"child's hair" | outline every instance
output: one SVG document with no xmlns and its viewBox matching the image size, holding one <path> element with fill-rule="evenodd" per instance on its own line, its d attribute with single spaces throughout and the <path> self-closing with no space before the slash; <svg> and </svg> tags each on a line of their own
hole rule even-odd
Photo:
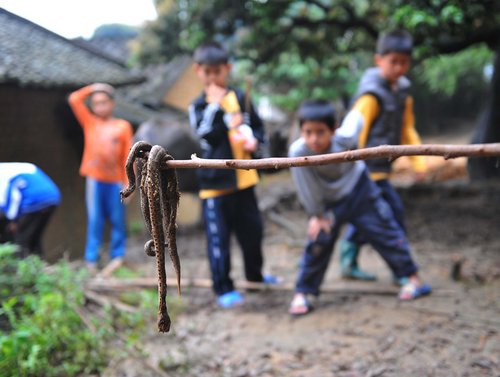
<svg viewBox="0 0 500 377">
<path fill-rule="evenodd" d="M 376 48 L 376 53 L 380 55 L 384 55 L 393 52 L 399 53 L 403 53 L 411 55 L 413 47 L 413 39 L 410 33 L 404 30 L 394 30 L 385 32 L 380 35 L 377 41 Z"/>
<path fill-rule="evenodd" d="M 91 98 L 95 95 L 93 94 L 102 93 L 106 94 L 109 99 L 113 101 L 114 99 L 114 94 L 115 93 L 104 90 L 95 90 L 97 91 L 93 91 L 90 95 L 90 99 Z"/>
<path fill-rule="evenodd" d="M 326 124 L 332 131 L 335 127 L 336 123 L 336 113 L 333 105 L 329 102 L 325 100 L 307 100 L 302 102 L 297 112 L 300 127 L 302 127 L 303 123 L 307 121 L 318 121 Z"/>
<path fill-rule="evenodd" d="M 216 42 L 209 42 L 199 46 L 194 53 L 194 59 L 195 63 L 200 64 L 214 65 L 223 64 L 227 64 L 229 60 L 229 55 L 225 48 L 220 44 Z"/>
</svg>

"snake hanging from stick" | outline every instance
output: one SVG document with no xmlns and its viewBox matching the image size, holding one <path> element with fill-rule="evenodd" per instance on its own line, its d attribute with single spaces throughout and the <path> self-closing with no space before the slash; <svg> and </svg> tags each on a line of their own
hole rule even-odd
<svg viewBox="0 0 500 377">
<path fill-rule="evenodd" d="M 179 257 L 177 252 L 176 233 L 176 219 L 179 200 L 178 183 L 175 169 L 163 169 L 165 162 L 173 159 L 162 147 L 157 145 L 153 146 L 140 140 L 131 148 L 126 165 L 126 171 L 129 182 L 129 186 L 120 192 L 122 199 L 126 198 L 134 192 L 138 181 L 139 185 L 141 211 L 152 240 L 147 241 L 144 247 L 145 253 L 149 256 L 156 256 L 158 277 L 159 306 L 158 317 L 158 331 L 163 332 L 169 332 L 171 322 L 168 312 L 166 301 L 167 290 L 165 264 L 165 247 L 169 249 L 170 257 L 176 272 L 178 293 L 181 294 L 180 282 L 181 270 Z M 137 181 L 134 170 L 134 162 L 136 162 L 137 170 Z"/>
</svg>

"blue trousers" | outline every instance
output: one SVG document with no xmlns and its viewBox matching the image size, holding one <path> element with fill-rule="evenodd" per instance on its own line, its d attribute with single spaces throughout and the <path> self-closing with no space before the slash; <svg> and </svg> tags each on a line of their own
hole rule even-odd
<svg viewBox="0 0 500 377">
<path fill-rule="evenodd" d="M 330 234 L 321 232 L 317 240 L 308 242 L 305 249 L 295 291 L 317 295 L 327 269 L 341 226 L 346 223 L 350 223 L 356 226 L 363 234 L 365 238 L 377 251 L 390 267 L 396 277 L 407 277 L 417 272 L 417 267 L 413 261 L 407 239 L 404 231 L 398 224 L 390 207 L 382 197 L 381 189 L 370 179 L 367 174 L 363 174 L 352 192 L 344 199 L 328 208 L 333 211 L 335 218 Z"/>
<path fill-rule="evenodd" d="M 111 227 L 111 240 L 110 255 L 112 259 L 118 257 L 124 257 L 126 246 L 126 226 L 125 207 L 121 202 L 119 193 L 121 189 L 121 183 L 109 183 L 101 182 L 91 178 L 86 178 L 86 201 L 88 221 L 87 228 L 87 240 L 85 252 L 85 260 L 88 262 L 96 262 L 99 258 L 99 250 L 101 246 L 103 237 L 103 233 L 106 220 L 109 220 Z"/>
<path fill-rule="evenodd" d="M 262 249 L 263 225 L 253 187 L 226 195 L 203 200 L 203 213 L 207 238 L 207 249 L 213 284 L 214 291 L 218 296 L 234 290 L 233 282 L 230 276 L 231 263 L 230 254 L 230 237 L 233 230 L 242 250 L 246 280 L 258 282 L 263 280 L 262 271 L 263 262 Z"/>
<path fill-rule="evenodd" d="M 402 202 L 398 194 L 395 190 L 390 181 L 385 179 L 375 181 L 375 182 L 382 192 L 382 196 L 384 200 L 388 203 L 392 210 L 395 218 L 398 223 L 402 229 L 406 232 L 406 228 L 404 218 L 404 207 Z M 356 227 L 349 223 L 344 234 L 344 239 L 349 241 L 355 243 L 360 246 L 367 242 L 366 241 L 362 234 L 357 231 Z"/>
</svg>

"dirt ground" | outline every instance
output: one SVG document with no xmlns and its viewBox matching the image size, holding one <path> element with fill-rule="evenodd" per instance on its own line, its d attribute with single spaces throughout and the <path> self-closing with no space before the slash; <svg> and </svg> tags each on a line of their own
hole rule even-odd
<svg viewBox="0 0 500 377">
<path fill-rule="evenodd" d="M 315 303 L 315 311 L 303 318 L 291 318 L 286 311 L 293 292 L 284 290 L 268 290 L 255 293 L 244 292 L 246 303 L 240 308 L 223 310 L 216 307 L 211 289 L 186 287 L 181 300 L 183 312 L 173 318 L 172 331 L 167 334 L 157 334 L 154 321 L 141 343 L 146 355 L 140 360 L 125 360 L 109 369 L 107 376 L 168 376 L 183 377 L 200 376 L 263 377 L 372 376 L 500 376 L 500 189 L 496 186 L 469 186 L 463 176 L 463 164 L 459 165 L 457 179 L 441 183 L 439 177 L 431 175 L 430 182 L 410 187 L 402 174 L 400 193 L 406 206 L 409 235 L 415 259 L 420 266 L 423 278 L 433 286 L 434 294 L 410 303 L 399 303 L 396 299 L 397 288 L 392 285 L 389 271 L 377 253 L 368 246 L 363 249 L 360 262 L 364 269 L 377 273 L 379 281 L 372 283 L 345 282 L 339 278 L 338 253 L 334 255 L 323 286 L 326 290 Z M 259 188 L 259 197 L 265 220 L 265 271 L 282 277 L 286 286 L 293 285 L 305 237 L 306 219 L 296 199 L 288 171 L 265 176 Z M 205 253 L 205 238 L 201 229 L 180 230 L 177 238 L 184 277 L 210 278 Z M 143 237 L 131 241 L 133 247 L 128 253 L 128 264 L 150 276 L 155 276 L 154 261 L 142 256 Z M 235 280 L 242 280 L 242 263 L 240 250 L 235 243 L 232 254 L 232 275 Z M 451 280 L 450 274 L 457 261 L 463 261 L 459 281 Z M 168 294 L 176 296 L 175 287 L 171 287 Z M 144 361 L 156 368 L 148 368 Z"/>
</svg>

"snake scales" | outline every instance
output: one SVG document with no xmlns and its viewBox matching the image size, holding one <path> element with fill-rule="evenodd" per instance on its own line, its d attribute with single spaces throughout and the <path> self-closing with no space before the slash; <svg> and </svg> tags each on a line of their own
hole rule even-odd
<svg viewBox="0 0 500 377">
<path fill-rule="evenodd" d="M 163 169 L 165 161 L 174 159 L 159 145 L 152 146 L 144 141 L 139 141 L 131 148 L 126 165 L 126 171 L 129 182 L 129 186 L 120 192 L 122 199 L 126 198 L 134 192 L 138 181 L 139 186 L 141 211 L 151 238 L 144 246 L 145 253 L 149 256 L 156 256 L 158 279 L 159 305 L 158 316 L 158 331 L 163 332 L 169 332 L 171 322 L 168 312 L 166 301 L 167 289 L 165 263 L 165 247 L 169 250 L 170 257 L 176 272 L 178 293 L 181 294 L 180 283 L 181 270 L 176 241 L 176 220 L 179 197 L 177 177 L 174 169 Z M 134 162 L 136 162 L 137 170 L 137 182 L 134 170 Z"/>
</svg>

